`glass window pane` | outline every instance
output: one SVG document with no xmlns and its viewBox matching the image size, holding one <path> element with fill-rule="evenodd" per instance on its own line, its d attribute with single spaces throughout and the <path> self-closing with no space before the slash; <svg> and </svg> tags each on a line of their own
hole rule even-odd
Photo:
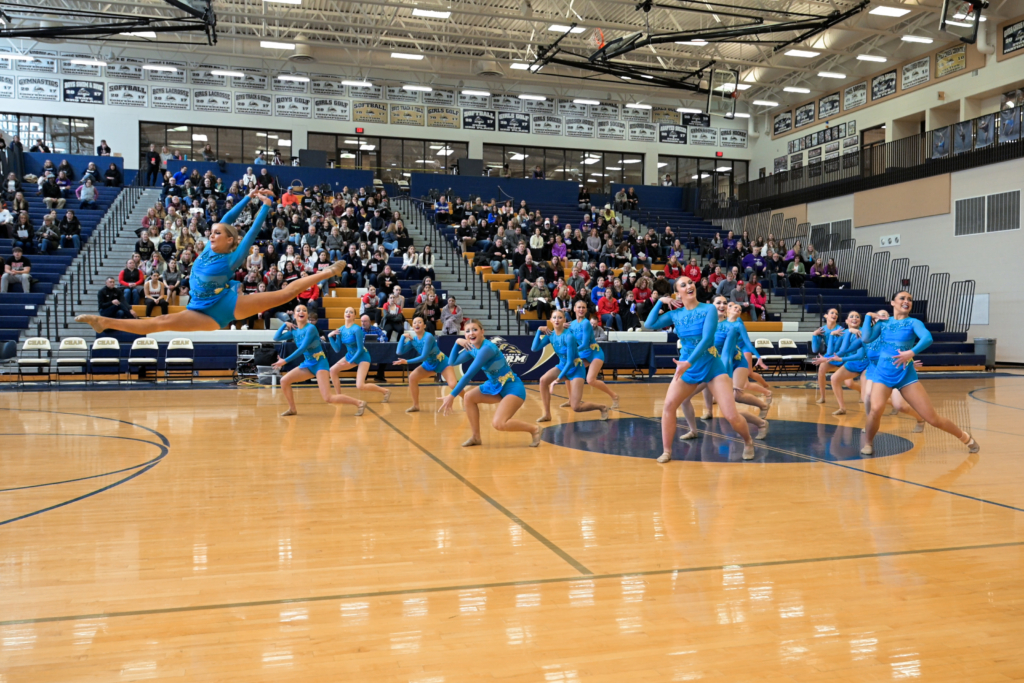
<svg viewBox="0 0 1024 683">
<path fill-rule="evenodd" d="M 224 160 L 230 163 L 245 163 L 245 156 L 243 153 L 243 134 L 242 130 L 233 128 L 221 128 L 217 130 L 217 136 L 215 150 L 217 154 L 217 158 Z"/>
<path fill-rule="evenodd" d="M 292 135 L 292 131 L 268 131 L 268 140 L 270 135 L 277 135 L 274 146 L 268 145 L 272 148 L 271 159 L 274 153 L 279 153 L 284 164 L 290 165 L 293 154 Z"/>
<path fill-rule="evenodd" d="M 267 149 L 267 141 L 266 132 L 247 130 L 242 130 L 242 136 L 243 146 L 241 163 L 252 164 L 258 153 Z"/>
<path fill-rule="evenodd" d="M 192 128 L 191 135 L 192 142 L 190 159 L 200 161 L 204 160 L 203 153 L 208 144 L 214 152 L 215 157 L 216 153 L 215 147 L 217 143 L 217 129 L 212 127 L 206 127 L 196 126 Z"/>
<path fill-rule="evenodd" d="M 167 126 L 167 136 L 168 146 L 172 154 L 177 152 L 187 157 L 190 154 L 192 142 L 191 137 L 191 126 L 181 125 L 179 126 Z"/>
<path fill-rule="evenodd" d="M 529 178 L 533 178 L 536 167 L 539 166 L 542 173 L 545 165 L 545 152 L 544 148 L 528 147 L 525 148 L 524 171 L 524 177 Z"/>
<path fill-rule="evenodd" d="M 143 159 L 151 144 L 155 145 L 156 151 L 159 152 L 162 146 L 166 145 L 166 128 L 164 124 L 150 123 L 140 123 L 140 131 L 139 135 L 140 145 L 139 156 L 140 154 L 140 160 Z"/>
<path fill-rule="evenodd" d="M 45 130 L 44 117 L 40 116 L 19 115 L 19 133 L 20 139 L 26 151 L 39 141 L 43 139 Z"/>
<path fill-rule="evenodd" d="M 359 153 L 360 169 L 365 170 L 374 171 L 375 177 L 379 177 L 380 159 L 380 146 L 381 142 L 380 138 L 374 137 L 359 137 Z"/>
<path fill-rule="evenodd" d="M 401 140 L 384 138 L 381 142 L 381 155 L 382 167 L 381 178 L 384 183 L 395 183 L 402 178 L 401 174 L 403 171 L 403 148 Z"/>
<path fill-rule="evenodd" d="M 91 155 L 95 155 L 96 151 L 96 144 L 94 129 L 94 119 L 88 118 L 71 118 L 71 154 Z"/>
<path fill-rule="evenodd" d="M 49 141 L 49 145 L 54 154 L 70 154 L 70 119 L 62 117 L 47 117 L 47 126 L 46 135 Z"/>
<path fill-rule="evenodd" d="M 359 152 L 360 143 L 357 136 L 337 136 L 336 142 L 337 150 L 338 167 L 347 170 L 355 169 L 357 156 Z"/>
<path fill-rule="evenodd" d="M 698 184 L 698 168 L 697 159 L 689 158 L 679 158 L 678 163 L 677 178 L 687 186 L 691 187 Z"/>
<path fill-rule="evenodd" d="M 0 132 L 4 133 L 5 137 L 8 141 L 14 136 L 19 134 L 18 129 L 18 114 L 8 114 L 0 113 Z"/>
<path fill-rule="evenodd" d="M 505 162 L 509 167 L 511 177 L 518 178 L 522 178 L 526 177 L 526 164 L 528 159 L 526 151 L 522 146 L 504 146 L 504 156 Z"/>
<path fill-rule="evenodd" d="M 503 145 L 484 144 L 483 149 L 483 158 L 485 171 L 488 176 L 495 177 L 500 176 L 504 161 Z"/>
</svg>

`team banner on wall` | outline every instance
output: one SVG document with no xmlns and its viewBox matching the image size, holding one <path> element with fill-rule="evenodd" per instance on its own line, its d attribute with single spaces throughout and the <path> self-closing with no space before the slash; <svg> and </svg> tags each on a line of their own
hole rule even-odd
<svg viewBox="0 0 1024 683">
<path fill-rule="evenodd" d="M 18 99 L 24 100 L 47 101 L 51 101 L 56 102 L 60 100 L 60 84 L 58 78 L 36 77 L 29 77 L 23 76 L 17 78 L 17 89 Z"/>
<path fill-rule="evenodd" d="M 491 99 L 492 107 L 499 112 L 521 112 L 523 109 L 522 102 L 518 97 L 506 95 L 493 95 Z"/>
<path fill-rule="evenodd" d="M 0 70 L 8 71 L 12 70 L 13 66 L 11 60 L 4 56 L 12 53 L 12 49 L 9 47 L 0 47 Z"/>
<path fill-rule="evenodd" d="M 836 115 L 840 113 L 840 95 L 838 92 L 818 99 L 818 119 L 824 119 Z"/>
<path fill-rule="evenodd" d="M 901 89 L 906 90 L 928 82 L 930 79 L 930 55 L 915 61 L 902 67 Z"/>
<path fill-rule="evenodd" d="M 310 88 L 312 93 L 317 94 L 333 95 L 339 97 L 345 96 L 347 87 L 342 84 L 340 79 L 336 76 L 321 74 L 316 74 L 311 76 Z"/>
<path fill-rule="evenodd" d="M 1007 26 L 1003 28 L 1002 39 L 1002 50 L 1004 55 L 1024 49 L 1024 20 Z"/>
<path fill-rule="evenodd" d="M 700 127 L 691 126 L 689 129 L 689 144 L 693 145 L 714 146 L 718 145 L 718 129 L 714 128 Z"/>
<path fill-rule="evenodd" d="M 388 86 L 386 89 L 386 95 L 388 100 L 394 102 L 418 103 L 420 100 L 418 91 L 411 91 L 405 90 L 400 86 Z"/>
<path fill-rule="evenodd" d="M 654 106 L 651 111 L 651 122 L 658 124 L 664 123 L 668 124 L 679 125 L 681 120 L 681 115 L 674 108 L 661 106 Z"/>
<path fill-rule="evenodd" d="M 588 105 L 575 103 L 571 100 L 559 100 L 557 104 L 557 113 L 562 116 L 588 117 L 589 113 Z"/>
<path fill-rule="evenodd" d="M 844 90 L 844 111 L 846 111 L 865 105 L 867 101 L 867 82 L 854 85 Z"/>
<path fill-rule="evenodd" d="M 651 122 L 651 110 L 627 107 L 623 107 L 621 111 L 621 119 L 625 121 L 646 122 Z"/>
<path fill-rule="evenodd" d="M 100 81 L 63 80 L 63 101 L 68 102 L 103 105 L 105 98 L 105 83 Z"/>
<path fill-rule="evenodd" d="M 563 122 L 562 117 L 544 114 L 532 114 L 532 126 L 534 134 L 543 135 L 554 135 L 561 136 L 563 132 Z"/>
<path fill-rule="evenodd" d="M 57 58 L 58 54 L 56 51 L 30 50 L 27 54 L 35 58 L 31 61 L 17 61 L 15 64 L 15 69 L 22 72 L 45 73 L 57 73 Z"/>
<path fill-rule="evenodd" d="M 569 137 L 588 138 L 593 138 L 595 133 L 595 122 L 593 119 L 577 117 L 564 117 L 564 123 L 565 135 Z"/>
<path fill-rule="evenodd" d="M 555 102 L 552 100 L 524 100 L 524 109 L 527 113 L 536 114 L 555 114 Z"/>
<path fill-rule="evenodd" d="M 795 127 L 798 128 L 809 125 L 815 121 L 815 104 L 812 102 L 795 109 Z"/>
<path fill-rule="evenodd" d="M 390 124 L 395 125 L 425 126 L 425 111 L 423 105 L 399 104 L 390 104 Z"/>
<path fill-rule="evenodd" d="M 719 131 L 720 144 L 722 147 L 737 148 L 747 148 L 747 130 L 724 128 Z"/>
<path fill-rule="evenodd" d="M 424 104 L 444 106 L 452 107 L 456 102 L 454 90 L 435 89 L 431 92 L 423 94 L 423 100 Z"/>
<path fill-rule="evenodd" d="M 107 62 L 106 73 L 108 78 L 113 78 L 123 80 L 144 80 L 145 76 L 145 72 L 141 67 L 145 63 L 142 59 L 128 58 L 121 58 Z"/>
<path fill-rule="evenodd" d="M 309 92 L 309 81 L 297 81 L 289 79 L 283 79 L 275 76 L 272 80 L 271 90 L 275 92 L 296 93 L 304 94 Z M 306 76 L 298 73 L 292 75 L 299 76 Z"/>
<path fill-rule="evenodd" d="M 151 106 L 154 108 L 180 110 L 191 110 L 191 103 L 190 91 L 188 88 L 166 87 L 159 87 L 153 86 L 151 89 Z"/>
<path fill-rule="evenodd" d="M 689 126 L 710 127 L 710 115 L 705 113 L 682 113 L 682 125 Z"/>
<path fill-rule="evenodd" d="M 599 105 L 590 105 L 590 117 L 597 119 L 619 119 L 619 104 L 609 104 L 603 103 Z"/>
<path fill-rule="evenodd" d="M 626 136 L 626 122 L 614 120 L 605 120 L 596 120 L 596 126 L 597 138 L 601 139 L 620 140 L 624 140 Z"/>
<path fill-rule="evenodd" d="M 148 81 L 155 82 L 177 84 L 183 84 L 187 83 L 188 68 L 185 62 L 179 61 L 155 60 L 149 62 L 154 65 L 173 67 L 174 71 L 162 71 L 148 70 Z"/>
<path fill-rule="evenodd" d="M 789 132 L 793 128 L 792 113 L 788 111 L 777 114 L 774 118 L 773 123 L 773 131 L 776 136 Z"/>
<path fill-rule="evenodd" d="M 191 83 L 194 85 L 210 87 L 223 87 L 227 85 L 227 77 L 223 75 L 216 75 L 211 72 L 215 70 L 226 71 L 227 67 L 219 65 L 210 65 L 204 66 L 192 67 L 189 72 Z M 164 73 L 162 72 L 153 72 L 156 73 Z"/>
<path fill-rule="evenodd" d="M 13 76 L 0 75 L 0 99 L 11 99 L 15 97 L 15 82 Z"/>
<path fill-rule="evenodd" d="M 372 85 L 367 87 L 359 86 L 349 86 L 349 95 L 354 98 L 360 98 L 364 100 L 383 100 L 383 86 L 379 85 Z"/>
<path fill-rule="evenodd" d="M 948 126 L 931 131 L 932 139 L 932 158 L 935 159 L 947 157 L 950 151 L 950 127 Z"/>
<path fill-rule="evenodd" d="M 655 142 L 658 138 L 659 133 L 656 124 L 639 122 L 627 122 L 628 130 L 628 140 L 638 142 Z"/>
<path fill-rule="evenodd" d="M 222 113 L 231 113 L 232 109 L 232 95 L 231 91 L 225 90 L 205 90 L 195 89 L 193 93 L 194 107 L 195 111 Z"/>
<path fill-rule="evenodd" d="M 961 154 L 970 151 L 973 145 L 973 128 L 972 124 L 969 120 L 968 122 L 960 122 L 953 125 L 953 144 L 954 154 Z"/>
<path fill-rule="evenodd" d="M 894 95 L 897 90 L 897 74 L 896 69 L 873 77 L 871 84 L 871 97 L 872 101 L 882 99 Z"/>
<path fill-rule="evenodd" d="M 375 102 L 353 102 L 353 121 L 369 123 L 388 123 L 388 108 L 387 104 Z"/>
<path fill-rule="evenodd" d="M 108 104 L 116 106 L 122 106 L 140 108 L 148 107 L 148 88 L 146 85 L 124 84 L 115 83 L 107 85 L 108 93 Z"/>
<path fill-rule="evenodd" d="M 267 73 L 259 69 L 242 67 L 233 69 L 246 74 L 242 77 L 229 77 L 229 81 L 231 86 L 238 89 L 265 91 L 268 85 L 268 77 Z"/>
<path fill-rule="evenodd" d="M 428 127 L 452 129 L 459 129 L 461 122 L 461 109 L 454 107 L 426 107 L 426 121 Z"/>
<path fill-rule="evenodd" d="M 975 149 L 979 149 L 991 146 L 994 142 L 995 117 L 993 113 L 977 118 L 975 141 Z"/>
<path fill-rule="evenodd" d="M 71 63 L 71 59 L 84 59 L 91 60 L 96 58 L 93 55 L 72 53 L 61 53 L 61 59 L 60 63 L 61 73 L 65 75 L 100 77 L 102 67 L 95 65 L 89 65 L 75 64 Z"/>
<path fill-rule="evenodd" d="M 338 98 L 314 98 L 314 118 L 320 120 L 347 121 L 351 121 L 351 108 L 349 100 Z"/>
<path fill-rule="evenodd" d="M 479 109 L 486 110 L 490 108 L 490 97 L 482 95 L 469 95 L 461 91 L 458 95 L 458 105 L 464 107 L 474 109 Z"/>
<path fill-rule="evenodd" d="M 936 78 L 941 78 L 958 72 L 966 68 L 966 46 L 961 45 L 936 53 Z"/>
<path fill-rule="evenodd" d="M 312 100 L 308 97 L 293 95 L 276 95 L 274 111 L 275 116 L 294 118 L 311 118 L 312 110 Z"/>
<path fill-rule="evenodd" d="M 505 112 L 498 112 L 497 116 L 498 126 L 498 131 L 502 132 L 530 134 L 531 130 L 531 115 L 527 113 Z"/>
<path fill-rule="evenodd" d="M 999 136 L 1000 143 L 1019 140 L 1021 131 L 1020 116 L 1021 107 L 1010 109 L 1005 109 L 1000 111 L 999 116 L 1000 121 Z"/>
<path fill-rule="evenodd" d="M 464 130 L 496 131 L 496 119 L 495 112 L 484 110 L 462 109 L 462 115 L 463 121 L 462 126 Z"/>
<path fill-rule="evenodd" d="M 658 141 L 662 143 L 677 144 L 687 144 L 688 127 L 674 124 L 660 124 L 658 127 Z"/>
<path fill-rule="evenodd" d="M 267 94 L 240 92 L 234 93 L 234 109 L 236 114 L 245 114 L 265 116 L 271 116 L 273 107 L 271 95 Z"/>
</svg>

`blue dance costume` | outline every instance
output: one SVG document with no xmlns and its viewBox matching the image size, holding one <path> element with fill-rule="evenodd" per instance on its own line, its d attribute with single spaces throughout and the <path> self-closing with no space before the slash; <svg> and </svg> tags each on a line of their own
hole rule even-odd
<svg viewBox="0 0 1024 683">
<path fill-rule="evenodd" d="M 348 364 L 357 365 L 363 362 L 371 362 L 370 354 L 364 347 L 365 332 L 360 325 L 354 324 L 348 327 L 342 326 L 339 330 L 337 335 L 329 338 L 332 349 L 337 353 L 341 353 L 342 343 L 346 347 L 347 351 L 344 359 Z"/>
<path fill-rule="evenodd" d="M 274 337 L 274 342 L 293 341 L 298 348 L 284 360 L 288 363 L 297 360 L 300 356 L 304 356 L 304 361 L 298 367 L 307 370 L 315 376 L 320 371 L 329 371 L 330 367 L 321 343 L 319 331 L 315 324 L 309 323 L 303 327 L 290 330 L 284 326 L 278 329 Z"/>
<path fill-rule="evenodd" d="M 193 264 L 189 279 L 191 295 L 186 309 L 200 312 L 212 318 L 223 328 L 235 319 L 235 310 L 240 282 L 234 280 L 235 273 L 244 262 L 270 211 L 268 205 L 262 205 L 252 225 L 239 244 L 232 252 L 224 254 L 213 252 L 209 242 Z M 229 225 L 234 223 L 249 200 L 247 195 L 219 221 Z"/>
<path fill-rule="evenodd" d="M 400 338 L 397 353 L 402 354 L 414 349 L 418 355 L 414 358 L 408 360 L 409 364 L 420 363 L 422 368 L 433 373 L 439 373 L 447 367 L 447 358 L 437 344 L 435 336 L 429 332 L 425 332 L 422 338 L 417 337 L 413 331 L 412 341 L 408 340 L 405 335 Z"/>
<path fill-rule="evenodd" d="M 811 347 L 812 353 L 821 354 L 827 357 L 834 355 L 834 349 L 839 347 L 834 346 L 837 340 L 841 342 L 842 336 L 832 336 L 832 332 L 838 329 L 845 331 L 838 323 L 831 328 L 825 325 L 818 329 L 823 330 L 823 335 L 819 336 L 812 336 L 811 341 Z M 836 365 L 836 363 L 830 363 Z"/>
<path fill-rule="evenodd" d="M 745 352 L 749 352 L 759 359 L 760 357 L 752 343 L 742 321 L 738 320 L 733 322 L 720 321 L 716 333 L 716 348 L 720 348 L 720 355 L 727 372 L 731 378 L 735 369 L 751 367 L 745 357 Z M 718 347 L 717 341 L 723 327 L 728 331 L 721 347 Z"/>
<path fill-rule="evenodd" d="M 471 345 L 468 349 L 458 348 L 457 352 L 453 347 L 453 353 L 449 360 L 449 366 L 464 365 L 468 360 L 472 362 L 450 394 L 456 398 L 476 374 L 482 369 L 488 380 L 479 388 L 483 394 L 503 397 L 513 395 L 525 400 L 527 391 L 522 381 L 511 369 L 504 356 L 495 344 L 485 339 L 479 349 Z"/>
<path fill-rule="evenodd" d="M 870 318 L 865 343 L 880 340 L 879 355 L 873 380 L 893 389 L 900 389 L 919 380 L 912 362 L 901 366 L 895 364 L 897 354 L 910 349 L 917 356 L 931 345 L 933 340 L 931 334 L 920 320 L 910 317 L 899 320 L 894 318 L 876 323 Z"/>
<path fill-rule="evenodd" d="M 574 321 L 569 325 L 569 329 L 576 339 L 577 343 L 578 356 L 588 365 L 595 360 L 605 361 L 605 356 L 599 345 L 595 342 L 595 337 L 592 325 L 588 319 Z"/>
<path fill-rule="evenodd" d="M 576 337 L 566 328 L 560 335 L 552 332 L 542 336 L 540 328 L 535 334 L 531 349 L 535 352 L 540 351 L 547 345 L 551 346 L 559 361 L 557 365 L 559 372 L 558 379 L 564 379 L 568 382 L 577 379 L 586 379 L 586 370 L 583 361 L 578 354 Z"/>
<path fill-rule="evenodd" d="M 835 352 L 842 360 L 842 365 L 850 372 L 858 375 L 867 369 L 869 363 L 868 359 L 861 336 L 853 333 L 848 330 L 842 337 L 842 342 L 839 347 Z"/>
<path fill-rule="evenodd" d="M 680 360 L 690 361 L 691 367 L 682 374 L 682 381 L 694 385 L 708 382 L 720 375 L 726 374 L 726 369 L 714 344 L 718 320 L 718 310 L 710 304 L 698 304 L 696 308 L 689 310 L 683 307 L 661 314 L 660 311 L 663 299 L 658 299 L 644 325 L 649 329 L 660 329 L 672 326 L 680 341 Z"/>
</svg>

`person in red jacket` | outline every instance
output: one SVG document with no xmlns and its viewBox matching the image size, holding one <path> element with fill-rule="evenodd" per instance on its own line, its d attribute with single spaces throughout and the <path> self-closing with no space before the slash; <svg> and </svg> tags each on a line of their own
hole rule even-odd
<svg viewBox="0 0 1024 683">
<path fill-rule="evenodd" d="M 621 331 L 623 328 L 620 314 L 619 303 L 614 297 L 614 292 L 612 288 L 607 288 L 602 297 L 598 300 L 597 310 L 604 327 Z"/>
<path fill-rule="evenodd" d="M 653 306 L 651 285 L 649 281 L 646 277 L 641 277 L 637 282 L 632 292 L 633 294 L 636 306 L 636 314 L 641 321 L 645 321 Z"/>
<path fill-rule="evenodd" d="M 123 299 L 125 304 L 130 307 L 136 304 L 144 303 L 143 288 L 145 276 L 137 266 L 134 258 L 127 260 L 126 267 L 119 273 L 119 283 L 123 290 Z"/>
<path fill-rule="evenodd" d="M 694 282 L 699 282 L 702 276 L 701 268 L 697 264 L 697 258 L 691 258 L 689 262 L 682 272 Z"/>
<path fill-rule="evenodd" d="M 683 275 L 683 269 L 676 256 L 672 255 L 664 268 L 664 274 L 669 283 L 674 286 L 674 281 Z"/>
</svg>

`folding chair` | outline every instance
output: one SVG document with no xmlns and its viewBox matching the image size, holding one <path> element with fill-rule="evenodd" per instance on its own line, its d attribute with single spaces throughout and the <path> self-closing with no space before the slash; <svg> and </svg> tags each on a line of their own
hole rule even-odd
<svg viewBox="0 0 1024 683">
<path fill-rule="evenodd" d="M 27 338 L 22 347 L 22 353 L 36 352 L 36 357 L 32 358 L 28 357 L 19 358 L 17 362 L 18 368 L 19 383 L 24 383 L 25 370 L 34 370 L 37 377 L 45 373 L 47 383 L 51 383 L 50 370 L 50 358 L 51 346 L 49 340 L 41 337 Z"/>
<path fill-rule="evenodd" d="M 804 363 L 808 358 L 806 354 L 792 353 L 783 353 L 779 366 L 781 375 L 784 368 L 792 366 L 799 370 L 803 369 Z M 799 351 L 797 344 L 791 339 L 784 338 L 779 340 L 778 348 L 780 352 L 793 351 Z M 790 374 L 787 371 L 786 375 Z"/>
<path fill-rule="evenodd" d="M 56 361 L 56 373 L 58 386 L 60 383 L 63 374 L 79 375 L 79 380 L 83 382 L 87 381 L 88 349 L 86 341 L 80 337 L 69 337 L 62 340 L 58 349 Z"/>
<path fill-rule="evenodd" d="M 91 350 L 89 362 L 89 368 L 92 381 L 95 383 L 97 374 L 110 374 L 111 368 L 116 374 L 116 379 L 119 385 L 121 381 L 121 369 L 120 346 L 116 338 L 108 337 L 101 337 L 94 340 Z"/>
<path fill-rule="evenodd" d="M 770 340 L 765 338 L 759 338 L 754 340 L 754 345 L 762 360 L 771 370 L 773 375 L 778 373 L 779 364 L 783 358 L 780 354 L 769 353 L 776 349 Z"/>
<path fill-rule="evenodd" d="M 17 346 L 16 342 L 8 340 L 0 343 L 0 376 L 7 374 L 17 374 L 18 370 L 17 355 Z"/>
<path fill-rule="evenodd" d="M 139 374 L 135 381 L 141 381 L 147 369 L 153 369 L 153 383 L 158 381 L 157 369 L 159 356 L 159 346 L 156 340 L 146 337 L 140 337 L 133 342 L 128 359 L 128 375 L 130 381 L 133 367 L 138 368 Z"/>
<path fill-rule="evenodd" d="M 187 338 L 175 338 L 170 341 L 165 351 L 165 381 L 170 381 L 172 376 L 183 380 L 187 378 L 191 385 L 194 379 L 194 347 L 192 341 Z"/>
</svg>

